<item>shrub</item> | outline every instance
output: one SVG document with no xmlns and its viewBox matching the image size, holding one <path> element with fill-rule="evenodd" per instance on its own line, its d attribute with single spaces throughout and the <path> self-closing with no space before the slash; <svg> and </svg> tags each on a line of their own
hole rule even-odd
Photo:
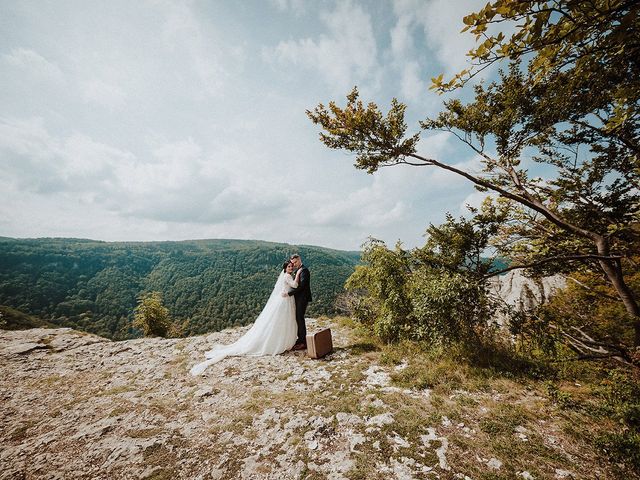
<svg viewBox="0 0 640 480">
<path fill-rule="evenodd" d="M 173 325 L 170 318 L 168 309 L 163 304 L 160 292 L 150 292 L 142 295 L 138 298 L 138 304 L 134 312 L 134 316 L 133 327 L 142 330 L 145 337 L 158 336 L 163 337 L 167 337 L 172 329 Z"/>
<path fill-rule="evenodd" d="M 428 238 L 424 247 L 405 251 L 399 242 L 392 251 L 381 240 L 371 239 L 363 246 L 362 261 L 345 285 L 348 291 L 355 295 L 347 302 L 352 314 L 356 319 L 369 326 L 382 340 L 390 342 L 406 339 L 439 343 L 449 343 L 453 341 L 478 340 L 478 333 L 486 334 L 492 314 L 496 308 L 488 294 L 487 274 L 491 270 L 492 260 L 481 257 L 496 226 L 496 221 L 477 215 L 471 220 L 462 219 L 456 220 L 448 214 L 446 223 L 438 226 L 431 225 L 427 230 Z"/>
</svg>

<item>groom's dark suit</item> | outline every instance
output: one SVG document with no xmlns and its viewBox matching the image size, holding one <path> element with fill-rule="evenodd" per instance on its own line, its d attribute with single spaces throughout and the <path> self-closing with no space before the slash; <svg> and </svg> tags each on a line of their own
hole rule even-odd
<svg viewBox="0 0 640 480">
<path fill-rule="evenodd" d="M 294 295 L 296 310 L 296 319 L 298 330 L 297 344 L 306 344 L 306 331 L 305 314 L 308 303 L 312 301 L 310 286 L 310 274 L 309 270 L 306 266 L 302 265 L 300 267 L 301 273 L 298 283 L 298 287 L 289 292 L 289 296 Z"/>
</svg>

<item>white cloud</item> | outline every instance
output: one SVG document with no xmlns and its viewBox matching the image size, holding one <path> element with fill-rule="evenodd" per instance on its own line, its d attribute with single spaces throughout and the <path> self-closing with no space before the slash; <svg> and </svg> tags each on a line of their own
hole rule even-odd
<svg viewBox="0 0 640 480">
<path fill-rule="evenodd" d="M 7 64 L 13 67 L 25 70 L 31 75 L 42 78 L 59 82 L 64 81 L 64 75 L 59 67 L 54 63 L 48 60 L 34 50 L 23 48 L 15 48 L 9 53 L 2 55 L 2 60 Z"/>
<path fill-rule="evenodd" d="M 223 89 L 229 79 L 228 65 L 224 60 L 224 52 L 229 54 L 236 68 L 241 65 L 244 54 L 241 46 L 237 45 L 231 47 L 219 45 L 219 39 L 214 35 L 209 35 L 191 5 L 186 3 L 161 2 L 165 21 L 162 30 L 164 43 L 167 50 L 185 55 L 195 76 L 199 81 L 197 92 L 208 95 L 219 96 L 223 94 Z"/>
<path fill-rule="evenodd" d="M 395 58 L 404 58 L 411 54 L 413 49 L 413 40 L 412 33 L 413 15 L 400 14 L 395 25 L 390 33 L 391 41 L 391 51 Z"/>
<path fill-rule="evenodd" d="M 281 41 L 275 48 L 263 50 L 263 58 L 286 65 L 299 66 L 316 71 L 335 92 L 343 93 L 358 83 L 374 80 L 379 66 L 377 60 L 377 48 L 370 17 L 360 6 L 351 2 L 339 2 L 333 12 L 321 14 L 321 20 L 328 31 L 317 38 Z"/>
<path fill-rule="evenodd" d="M 77 133 L 65 138 L 60 138 L 50 134 L 39 119 L 23 121 L 3 120 L 0 124 L 0 151 L 8 164 L 3 166 L 7 179 L 20 178 L 22 189 L 33 193 L 48 194 L 61 191 L 73 198 L 81 198 L 111 212 L 118 212 L 125 216 L 171 222 L 214 223 L 264 215 L 268 220 L 287 207 L 286 198 L 277 188 L 270 188 L 274 179 L 266 177 L 255 177 L 216 161 L 216 152 L 205 153 L 202 147 L 191 138 L 182 141 L 162 143 L 154 146 L 148 157 L 138 158 L 133 153 L 109 146 Z"/>
<path fill-rule="evenodd" d="M 18 179 L 21 188 L 28 191 L 44 193 L 61 191 L 101 193 L 99 186 L 108 184 L 113 178 L 113 168 L 124 163 L 129 163 L 135 160 L 133 154 L 94 141 L 86 136 L 75 133 L 63 139 L 50 134 L 40 118 L 24 120 L 0 119 L 0 149 L 3 153 L 3 170 L 7 177 Z"/>
<path fill-rule="evenodd" d="M 436 184 L 445 183 L 449 185 L 460 185 L 467 184 L 471 185 L 471 182 L 467 179 L 453 172 L 439 168 L 434 168 L 432 176 L 432 181 Z M 463 161 L 455 163 L 451 162 L 451 163 L 445 161 L 442 163 L 447 163 L 459 170 L 472 174 L 480 174 L 483 167 L 481 162 L 482 158 L 479 156 L 475 155 Z"/>
<path fill-rule="evenodd" d="M 403 97 L 410 101 L 415 101 L 420 97 L 425 95 L 428 90 L 426 83 L 421 77 L 419 64 L 414 61 L 410 61 L 404 64 L 402 72 L 401 90 Z"/>
<path fill-rule="evenodd" d="M 456 209 L 471 187 L 466 181 L 437 169 L 404 167 L 382 169 L 372 177 L 352 167 L 353 156 L 326 148 L 317 140 L 317 130 L 303 113 L 321 101 L 340 98 L 357 83 L 364 98 L 384 106 L 393 95 L 410 102 L 406 117 L 411 129 L 442 100 L 426 90 L 430 68 L 440 68 L 439 42 L 425 42 L 425 16 L 430 4 L 414 1 L 391 3 L 358 1 L 308 2 L 296 0 L 244 3 L 179 2 L 154 0 L 142 3 L 114 0 L 116 5 L 95 3 L 69 4 L 5 5 L 15 22 L 7 26 L 0 43 L 0 96 L 0 235 L 21 236 L 68 235 L 111 240 L 146 240 L 221 237 L 249 238 L 323 245 L 338 248 L 356 248 L 370 235 L 392 242 L 401 237 L 409 245 L 420 243 L 424 226 L 439 219 L 440 211 Z M 453 164 L 467 159 L 445 133 L 431 133 L 420 141 L 418 152 Z M 456 26 L 442 35 L 457 36 Z"/>
<path fill-rule="evenodd" d="M 469 194 L 461 203 L 459 207 L 459 210 L 461 214 L 465 215 L 469 214 L 468 206 L 479 209 L 485 199 L 490 196 L 496 197 L 490 192 L 473 191 L 475 192 Z"/>
<path fill-rule="evenodd" d="M 279 10 L 282 11 L 290 11 L 297 15 L 302 14 L 305 10 L 305 0 L 269 0 L 269 3 Z"/>
<path fill-rule="evenodd" d="M 312 202 L 317 206 L 313 209 L 306 209 L 309 213 L 306 221 L 310 224 L 318 226 L 338 226 L 348 229 L 359 229 L 393 225 L 406 220 L 408 212 L 406 203 L 402 200 L 402 196 L 390 189 L 390 185 L 381 177 L 376 177 L 371 185 L 350 193 L 343 198 L 315 193 L 317 197 Z"/>
<path fill-rule="evenodd" d="M 120 87 L 98 79 L 94 79 L 90 81 L 82 82 L 80 87 L 84 101 L 90 103 L 106 108 L 111 111 L 115 111 L 122 108 L 125 104 L 126 98 L 126 94 Z"/>
<path fill-rule="evenodd" d="M 460 30 L 464 27 L 462 20 L 463 16 L 482 7 L 483 3 L 477 0 L 469 0 L 462 2 L 450 2 L 446 0 L 433 0 L 427 4 L 418 20 L 423 28 L 427 42 L 438 58 L 444 69 L 445 75 L 450 76 L 465 68 L 470 66 L 466 53 L 475 46 L 475 37 L 469 33 L 461 34 Z"/>
</svg>

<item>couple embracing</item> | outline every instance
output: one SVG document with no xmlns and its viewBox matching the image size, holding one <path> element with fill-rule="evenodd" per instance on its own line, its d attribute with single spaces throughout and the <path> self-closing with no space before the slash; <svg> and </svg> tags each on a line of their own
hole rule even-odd
<svg viewBox="0 0 640 480">
<path fill-rule="evenodd" d="M 262 311 L 251 328 L 237 341 L 229 345 L 214 345 L 212 349 L 204 354 L 207 360 L 194 366 L 190 371 L 192 375 L 201 375 L 208 366 L 229 356 L 248 355 L 260 356 L 265 355 L 276 355 L 288 350 L 302 350 L 306 348 L 306 331 L 305 314 L 308 303 L 312 300 L 310 286 L 310 273 L 308 268 L 303 265 L 300 255 L 294 254 L 284 263 L 280 274 L 273 290 Z"/>
</svg>

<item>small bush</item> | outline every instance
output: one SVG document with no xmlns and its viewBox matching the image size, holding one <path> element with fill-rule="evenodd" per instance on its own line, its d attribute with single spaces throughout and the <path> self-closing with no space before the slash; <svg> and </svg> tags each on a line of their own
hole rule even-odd
<svg viewBox="0 0 640 480">
<path fill-rule="evenodd" d="M 160 292 L 149 292 L 139 297 L 137 306 L 135 310 L 135 315 L 132 327 L 142 330 L 145 337 L 150 337 L 154 336 L 167 337 L 170 333 L 173 327 L 169 314 L 169 310 L 163 305 Z"/>
<path fill-rule="evenodd" d="M 383 241 L 372 239 L 363 246 L 362 261 L 345 285 L 348 292 L 342 299 L 343 310 L 351 314 L 362 323 L 369 326 L 380 339 L 386 342 L 409 340 L 445 345 L 462 341 L 473 345 L 490 330 L 490 320 L 497 306 L 488 293 L 487 273 L 491 270 L 492 261 L 481 256 L 487 246 L 488 238 L 496 225 L 490 222 L 486 224 L 479 220 L 468 221 L 463 218 L 456 220 L 448 214 L 446 223 L 439 226 L 431 225 L 427 231 L 427 242 L 424 247 L 405 251 L 400 243 L 390 250 Z"/>
<path fill-rule="evenodd" d="M 579 406 L 574 400 L 570 393 L 559 389 L 555 383 L 548 381 L 545 385 L 549 396 L 552 401 L 562 409 L 575 409 Z"/>
<path fill-rule="evenodd" d="M 601 436 L 596 439 L 596 445 L 601 448 L 613 459 L 626 465 L 636 471 L 640 471 L 640 434 L 627 431 L 620 433 L 609 433 Z"/>
</svg>

